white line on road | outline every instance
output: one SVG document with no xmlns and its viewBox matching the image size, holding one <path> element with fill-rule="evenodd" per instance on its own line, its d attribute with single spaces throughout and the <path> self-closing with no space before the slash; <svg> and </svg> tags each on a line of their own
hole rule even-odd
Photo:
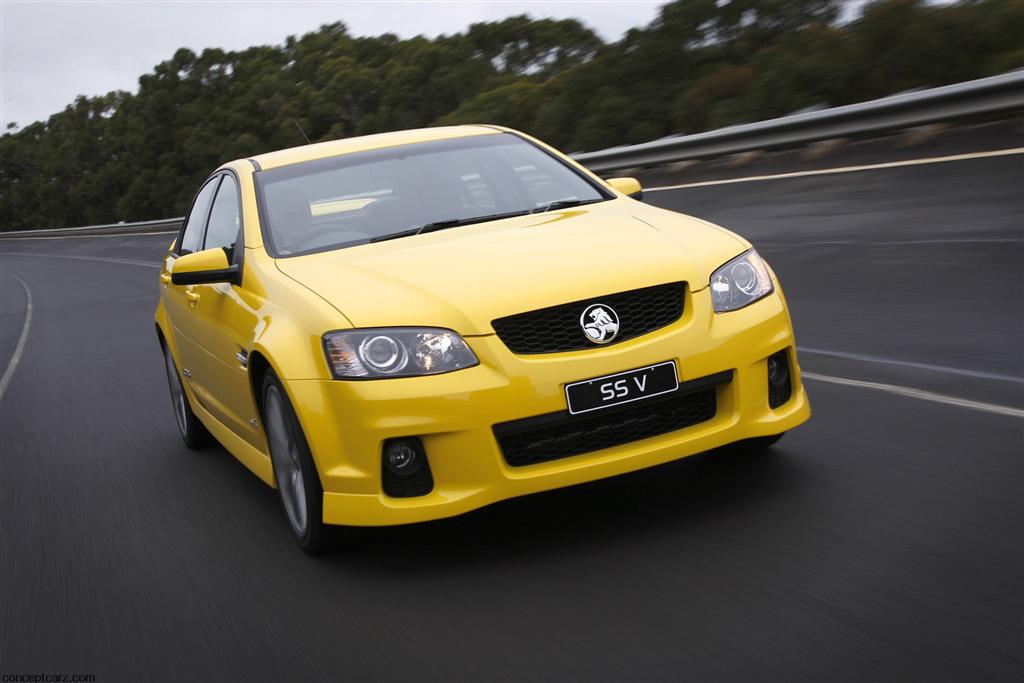
<svg viewBox="0 0 1024 683">
<path fill-rule="evenodd" d="M 907 397 L 995 414 L 1020 418 L 1024 418 L 1024 410 L 1011 407 L 963 399 L 908 387 L 817 374 L 803 371 L 802 378 L 828 383 L 885 392 Z"/>
<path fill-rule="evenodd" d="M 27 284 L 19 277 L 12 273 L 8 272 L 5 274 L 9 275 L 19 282 L 24 290 L 26 297 L 26 309 L 23 327 L 14 351 L 8 364 L 0 378 L 0 400 L 2 400 L 12 376 L 21 359 L 25 346 L 32 319 L 33 307 L 32 299 L 30 290 Z"/>
<path fill-rule="evenodd" d="M 947 239 L 886 240 L 803 240 L 796 242 L 758 242 L 756 246 L 760 249 L 789 249 L 811 245 L 859 245 L 882 246 L 930 245 L 943 244 L 1017 244 L 1024 243 L 1024 238 L 951 238 Z"/>
<path fill-rule="evenodd" d="M 108 258 L 81 256 L 64 255 L 21 252 L 1 252 L 0 257 L 15 256 L 25 256 L 43 258 L 59 258 L 99 262 L 105 262 L 146 267 L 159 268 L 162 266 L 158 263 L 154 263 L 128 259 Z"/>
<path fill-rule="evenodd" d="M 885 365 L 892 365 L 944 373 L 985 379 L 989 379 L 1019 383 L 1024 383 L 1024 377 L 1010 375 L 999 373 L 981 371 L 927 363 L 900 360 L 870 355 L 798 346 L 798 352 L 801 354 L 805 353 Z"/>
<path fill-rule="evenodd" d="M 1017 147 L 1008 149 L 925 158 L 882 163 L 803 171 L 698 182 L 658 187 L 644 188 L 644 192 L 651 192 L 703 187 L 727 184 L 834 174 L 903 167 L 938 163 L 1024 154 L 1024 147 Z"/>
</svg>

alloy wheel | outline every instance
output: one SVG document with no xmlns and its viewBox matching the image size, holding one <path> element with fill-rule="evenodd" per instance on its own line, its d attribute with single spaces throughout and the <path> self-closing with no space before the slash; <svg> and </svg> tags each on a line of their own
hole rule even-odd
<svg viewBox="0 0 1024 683">
<path fill-rule="evenodd" d="M 267 389 L 265 401 L 266 428 L 274 471 L 284 508 L 295 533 L 301 537 L 306 533 L 307 520 L 306 486 L 301 466 L 299 445 L 285 412 L 283 400 L 275 386 Z"/>
<path fill-rule="evenodd" d="M 165 349 L 164 353 L 165 357 L 165 364 L 171 397 L 176 420 L 180 431 L 183 436 L 187 436 L 187 416 L 186 399 L 182 383 L 169 350 Z"/>
</svg>

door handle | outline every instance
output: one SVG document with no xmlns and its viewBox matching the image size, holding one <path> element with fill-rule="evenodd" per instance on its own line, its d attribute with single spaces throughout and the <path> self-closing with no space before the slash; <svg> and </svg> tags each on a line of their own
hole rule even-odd
<svg viewBox="0 0 1024 683">
<path fill-rule="evenodd" d="M 200 297 L 199 293 L 190 288 L 185 290 L 185 296 L 189 301 L 191 306 L 193 306 L 199 301 Z"/>
<path fill-rule="evenodd" d="M 163 284 L 170 284 L 171 282 L 171 278 L 170 274 L 165 273 L 161 273 L 160 276 L 160 282 Z"/>
</svg>

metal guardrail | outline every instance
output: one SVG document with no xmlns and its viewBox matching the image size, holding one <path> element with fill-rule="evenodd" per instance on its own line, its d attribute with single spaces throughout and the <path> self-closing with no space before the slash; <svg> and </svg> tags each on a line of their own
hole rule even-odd
<svg viewBox="0 0 1024 683">
<path fill-rule="evenodd" d="M 660 165 L 680 161 L 714 157 L 748 151 L 796 146 L 822 140 L 897 129 L 972 116 L 986 115 L 1024 108 L 1024 70 L 922 91 L 911 92 L 860 103 L 723 128 L 703 133 L 663 139 L 641 144 L 573 155 L 574 159 L 596 172 Z"/>
<path fill-rule="evenodd" d="M 796 146 L 826 139 L 846 137 L 974 116 L 980 116 L 1024 109 L 1024 70 L 927 90 L 900 94 L 871 101 L 729 127 L 697 134 L 668 138 L 640 144 L 571 155 L 596 173 L 635 167 L 655 166 L 680 161 L 714 157 L 748 151 Z M 0 239 L 152 233 L 176 230 L 184 219 L 179 217 L 163 220 L 57 229 L 0 232 Z"/>
<path fill-rule="evenodd" d="M 151 233 L 178 231 L 185 217 L 174 218 L 130 223 L 123 223 L 66 228 L 29 230 L 0 232 L 0 239 L 22 239 L 58 236 L 62 237 Z"/>
</svg>

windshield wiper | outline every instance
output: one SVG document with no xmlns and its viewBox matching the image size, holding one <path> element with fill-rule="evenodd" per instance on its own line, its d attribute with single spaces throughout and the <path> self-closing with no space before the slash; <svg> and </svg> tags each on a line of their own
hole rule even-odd
<svg viewBox="0 0 1024 683">
<path fill-rule="evenodd" d="M 450 228 L 529 214 L 532 211 L 524 210 L 493 214 L 464 218 L 443 220 L 431 222 L 419 227 L 373 238 L 368 241 L 377 242 L 405 237 Z"/>
<path fill-rule="evenodd" d="M 604 201 L 603 197 L 596 199 L 583 200 L 579 199 L 565 199 L 553 201 L 532 210 L 531 213 L 542 213 L 553 210 L 572 207 L 599 202 Z"/>
</svg>

